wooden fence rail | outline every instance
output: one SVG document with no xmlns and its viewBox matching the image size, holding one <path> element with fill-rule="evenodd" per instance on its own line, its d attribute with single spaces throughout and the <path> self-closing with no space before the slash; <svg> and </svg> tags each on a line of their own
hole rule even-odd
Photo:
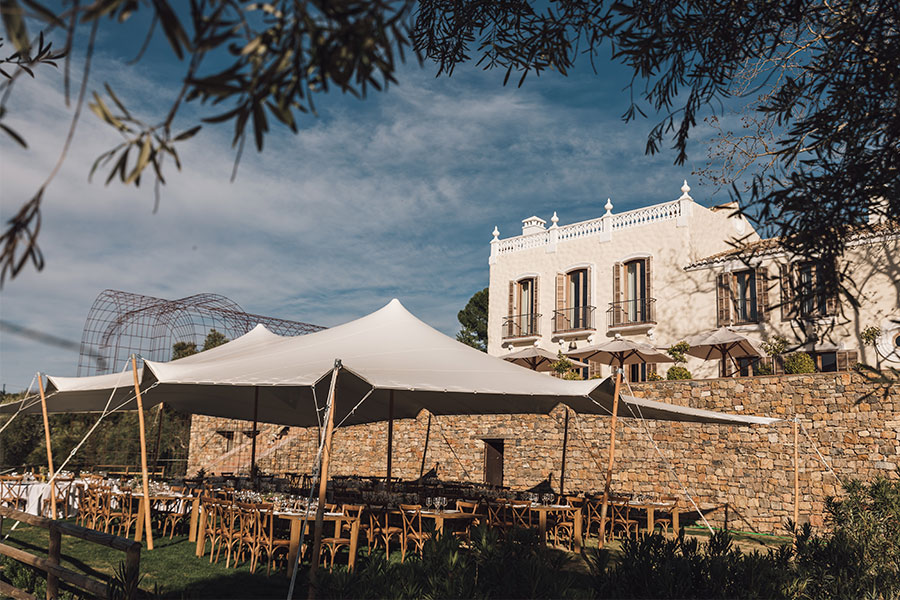
<svg viewBox="0 0 900 600">
<path fill-rule="evenodd" d="M 62 536 L 66 535 L 125 552 L 125 590 L 136 590 L 139 577 L 141 544 L 132 540 L 82 527 L 71 523 L 59 521 L 19 511 L 8 507 L 0 506 L 0 531 L 6 518 L 49 530 L 48 557 L 43 558 L 0 542 L 0 554 L 43 571 L 47 574 L 47 599 L 52 600 L 58 597 L 60 580 L 99 598 L 110 598 L 110 590 L 108 585 L 98 580 L 74 571 L 60 565 Z M 15 598 L 35 598 L 25 592 L 0 581 L 0 593 Z"/>
</svg>

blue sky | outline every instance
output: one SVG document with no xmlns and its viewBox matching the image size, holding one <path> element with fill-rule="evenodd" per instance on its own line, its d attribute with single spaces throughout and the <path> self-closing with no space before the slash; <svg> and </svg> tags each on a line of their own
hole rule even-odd
<svg viewBox="0 0 900 600">
<path fill-rule="evenodd" d="M 654 121 L 621 122 L 629 97 L 622 90 L 629 74 L 620 66 L 603 63 L 597 75 L 585 63 L 566 78 L 551 74 L 528 79 L 523 87 L 502 86 L 503 73 L 461 67 L 452 78 L 434 78 L 434 65 L 406 64 L 397 76 L 400 84 L 362 100 L 336 94 L 318 98 L 319 118 L 303 118 L 298 136 L 275 126 L 262 155 L 247 147 L 236 182 L 229 183 L 233 156 L 230 125 L 208 126 L 180 150 L 184 171 L 169 170 L 158 213 L 154 214 L 152 187 L 103 186 L 105 176 L 86 182 L 93 159 L 119 141 L 115 133 L 86 110 L 77 131 L 74 149 L 46 195 L 40 241 L 48 265 L 40 273 L 29 267 L 0 291 L 0 319 L 78 342 L 93 299 L 106 287 L 173 299 L 207 291 L 226 295 L 250 312 L 332 326 L 373 311 L 395 297 L 426 322 L 452 336 L 458 329 L 456 314 L 474 292 L 487 285 L 489 244 L 495 224 L 504 238 L 521 232 L 521 219 L 536 214 L 547 220 L 557 210 L 561 224 L 597 217 L 610 196 L 617 212 L 678 198 L 682 179 L 688 178 L 694 199 L 706 206 L 727 200 L 727 192 L 701 185 L 691 171 L 706 164 L 705 129 L 696 130 L 688 165 L 673 166 L 674 152 L 645 156 L 646 134 Z M 24 150 L 0 136 L 0 217 L 5 222 L 38 187 L 57 159 L 71 114 L 62 101 L 62 74 L 48 69 L 15 88 L 8 123 L 26 135 L 31 148 Z M 91 80 L 93 90 L 109 81 L 127 104 L 158 120 L 177 91 L 169 81 L 183 71 L 164 48 L 155 48 L 139 70 L 124 64 L 134 53 L 134 39 L 100 37 Z M 26 388 L 36 371 L 74 376 L 78 352 L 49 346 L 4 332 L 0 334 L 0 381 L 10 392 Z"/>
</svg>

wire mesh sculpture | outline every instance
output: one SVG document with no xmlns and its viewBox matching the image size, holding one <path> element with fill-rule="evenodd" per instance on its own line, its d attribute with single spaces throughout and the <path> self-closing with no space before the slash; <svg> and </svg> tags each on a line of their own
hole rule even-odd
<svg viewBox="0 0 900 600">
<path fill-rule="evenodd" d="M 100 293 L 92 305 L 83 330 L 77 376 L 118 372 L 133 353 L 150 360 L 167 361 L 172 358 L 173 345 L 177 342 L 194 343 L 199 349 L 212 329 L 224 334 L 229 340 L 249 332 L 256 324 L 261 324 L 274 333 L 291 336 L 308 334 L 325 328 L 307 323 L 247 313 L 235 302 L 222 295 L 209 293 L 198 294 L 175 300 L 170 300 L 116 290 L 107 289 Z"/>
</svg>

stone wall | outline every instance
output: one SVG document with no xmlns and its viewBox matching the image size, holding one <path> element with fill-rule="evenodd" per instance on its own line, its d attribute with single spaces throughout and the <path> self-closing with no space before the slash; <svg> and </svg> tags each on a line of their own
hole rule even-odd
<svg viewBox="0 0 900 600">
<path fill-rule="evenodd" d="M 824 497 L 838 493 L 837 480 L 827 471 L 815 447 L 841 478 L 897 477 L 900 458 L 900 382 L 874 384 L 855 372 L 646 383 L 633 386 L 635 396 L 701 408 L 788 418 L 797 413 L 812 441 L 800 430 L 800 520 L 822 525 Z M 793 510 L 793 432 L 789 421 L 766 427 L 742 427 L 644 421 L 625 417 L 619 421 L 613 488 L 624 492 L 676 494 L 684 487 L 703 507 L 714 524 L 728 519 L 730 528 L 778 533 Z M 504 439 L 504 484 L 516 489 L 527 488 L 549 477 L 558 490 L 566 411 L 561 406 L 549 415 L 432 417 L 424 469 L 436 467 L 443 479 L 483 480 L 484 439 Z M 249 423 L 194 416 L 192 427 L 189 472 L 203 467 L 208 473 L 247 470 L 249 465 Z M 608 449 L 610 418 L 570 414 L 565 490 L 601 491 Z M 335 432 L 332 474 L 385 475 L 387 423 L 342 428 Z M 257 452 L 259 467 L 268 472 L 310 472 L 316 449 L 318 430 L 263 425 Z M 429 416 L 423 412 L 418 418 L 396 421 L 394 431 L 393 475 L 409 479 L 418 477 L 423 465 Z M 226 439 L 216 431 L 238 430 L 231 451 L 226 453 Z"/>
</svg>

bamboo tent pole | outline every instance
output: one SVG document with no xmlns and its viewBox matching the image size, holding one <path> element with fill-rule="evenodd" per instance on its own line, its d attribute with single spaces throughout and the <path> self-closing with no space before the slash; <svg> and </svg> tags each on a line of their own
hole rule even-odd
<svg viewBox="0 0 900 600">
<path fill-rule="evenodd" d="M 136 355 L 132 354 L 131 358 L 132 362 L 134 385 L 136 397 L 139 426 L 141 453 L 142 479 L 142 486 L 144 498 L 143 504 L 144 508 L 144 515 L 138 515 L 138 518 L 144 518 L 148 550 L 153 550 L 153 541 L 150 510 L 151 499 L 149 493 L 145 424 L 144 420 L 142 399 L 136 364 Z"/>
<path fill-rule="evenodd" d="M 51 510 L 52 518 L 56 519 L 57 515 L 54 476 L 54 469 L 47 408 L 45 393 L 43 384 L 42 375 L 38 372 L 38 383 L 41 400 L 43 420 L 48 466 L 48 480 L 50 484 Z"/>
<path fill-rule="evenodd" d="M 565 410 L 564 433 L 561 464 L 560 483 L 560 495 L 564 495 L 564 487 L 566 464 L 569 423 L 569 409 L 566 405 Z"/>
<path fill-rule="evenodd" d="M 794 495 L 793 518 L 794 527 L 797 527 L 799 516 L 799 455 L 798 451 L 799 437 L 798 426 L 799 422 L 799 418 L 795 416 L 793 422 L 793 428 L 794 446 L 793 450 L 794 454 Z"/>
<path fill-rule="evenodd" d="M 250 471 L 251 483 L 254 490 L 258 490 L 258 479 L 256 471 L 256 456 L 257 440 L 258 418 L 259 385 L 254 388 L 254 402 L 253 423 L 251 433 L 251 464 Z"/>
<path fill-rule="evenodd" d="M 426 458 L 430 436 L 432 414 L 429 411 L 426 432 L 426 436 L 424 445 L 422 458 L 420 467 L 419 484 L 421 488 L 422 483 L 422 479 L 424 474 L 424 470 L 426 462 Z"/>
<path fill-rule="evenodd" d="M 336 384 L 339 372 L 342 366 L 340 359 L 336 359 L 333 368 L 329 391 L 330 409 L 328 410 L 319 477 L 319 487 L 318 500 L 314 528 L 314 534 L 309 575 L 308 599 L 312 600 L 316 597 L 317 589 L 316 573 L 321 552 L 327 484 L 331 454 L 334 423 L 334 416 L 336 400 Z"/>
<path fill-rule="evenodd" d="M 163 418 L 164 404 L 160 403 L 158 411 L 158 421 L 157 434 L 155 446 L 154 457 L 155 468 L 159 468 L 159 459 L 161 444 L 161 437 L 163 422 Z"/>
<path fill-rule="evenodd" d="M 388 417 L 387 444 L 386 484 L 386 490 L 390 491 L 392 487 L 392 455 L 394 406 L 394 390 L 390 390 L 389 394 Z"/>
<path fill-rule="evenodd" d="M 601 510 L 601 529 L 598 544 L 599 549 L 603 547 L 605 539 L 605 526 L 608 512 L 609 494 L 611 483 L 612 470 L 614 461 L 617 415 L 620 388 L 622 373 L 622 365 L 616 370 L 616 377 L 614 393 L 611 423 L 610 443 L 608 465 Z"/>
</svg>

